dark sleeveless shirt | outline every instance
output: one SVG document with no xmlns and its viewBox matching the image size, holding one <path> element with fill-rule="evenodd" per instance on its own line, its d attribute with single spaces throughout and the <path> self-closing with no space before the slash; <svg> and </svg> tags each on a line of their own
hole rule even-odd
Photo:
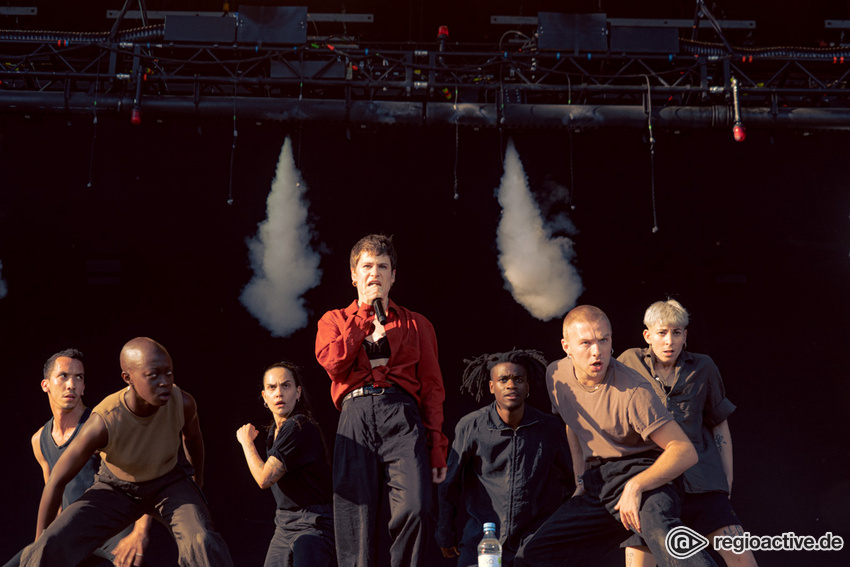
<svg viewBox="0 0 850 567">
<path fill-rule="evenodd" d="M 76 476 L 67 484 L 63 494 L 62 505 L 64 509 L 79 498 L 85 490 L 92 486 L 94 477 L 100 467 L 100 457 L 95 452 Z M 64 451 L 75 438 L 79 432 L 83 424 L 89 417 L 92 409 L 86 408 L 83 413 L 76 429 L 68 441 L 61 446 L 57 446 L 52 436 L 52 430 L 55 418 L 50 418 L 43 427 L 40 439 L 40 446 L 42 454 L 49 465 L 51 471 Z"/>
</svg>

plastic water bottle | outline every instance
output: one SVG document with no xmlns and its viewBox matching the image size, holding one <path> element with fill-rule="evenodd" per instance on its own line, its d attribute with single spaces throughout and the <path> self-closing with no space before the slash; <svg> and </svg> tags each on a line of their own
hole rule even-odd
<svg viewBox="0 0 850 567">
<path fill-rule="evenodd" d="M 489 522 L 484 524 L 483 529 L 483 537 L 478 546 L 478 567 L 499 567 L 502 565 L 501 558 L 501 545 L 496 537 L 496 530 L 495 523 Z"/>
</svg>

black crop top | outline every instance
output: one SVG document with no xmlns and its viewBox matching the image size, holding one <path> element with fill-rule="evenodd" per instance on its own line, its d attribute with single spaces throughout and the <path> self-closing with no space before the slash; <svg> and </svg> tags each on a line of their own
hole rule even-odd
<svg viewBox="0 0 850 567">
<path fill-rule="evenodd" d="M 364 340 L 363 344 L 369 359 L 372 360 L 384 358 L 389 358 L 391 353 L 390 345 L 386 336 L 384 336 L 376 342 L 371 342 L 367 340 Z"/>
</svg>

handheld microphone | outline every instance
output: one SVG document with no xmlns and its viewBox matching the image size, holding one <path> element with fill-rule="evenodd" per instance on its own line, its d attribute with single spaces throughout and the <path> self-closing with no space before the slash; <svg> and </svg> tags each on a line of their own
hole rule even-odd
<svg viewBox="0 0 850 567">
<path fill-rule="evenodd" d="M 373 300 L 372 306 L 375 312 L 376 318 L 381 325 L 386 325 L 387 321 L 387 317 L 383 307 L 382 300 L 381 298 L 377 298 Z"/>
</svg>

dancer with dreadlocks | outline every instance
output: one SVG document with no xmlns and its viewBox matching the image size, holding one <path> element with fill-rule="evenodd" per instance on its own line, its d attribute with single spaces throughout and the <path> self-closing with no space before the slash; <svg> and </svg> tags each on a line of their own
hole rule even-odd
<svg viewBox="0 0 850 567">
<path fill-rule="evenodd" d="M 496 522 L 502 546 L 502 565 L 509 567 L 518 548 L 560 505 L 571 490 L 572 473 L 565 430 L 558 419 L 526 404 L 531 382 L 542 385 L 547 363 L 537 350 L 513 350 L 508 352 L 482 355 L 466 362 L 461 390 L 470 393 L 479 401 L 486 390 L 495 396 L 494 402 L 463 417 L 456 426 L 454 443 L 449 454 L 447 479 L 439 488 L 439 518 L 436 538 L 445 558 L 458 557 L 458 567 L 476 564 L 476 549 L 485 522 Z M 465 518 L 461 535 L 457 536 L 456 523 Z"/>
</svg>

